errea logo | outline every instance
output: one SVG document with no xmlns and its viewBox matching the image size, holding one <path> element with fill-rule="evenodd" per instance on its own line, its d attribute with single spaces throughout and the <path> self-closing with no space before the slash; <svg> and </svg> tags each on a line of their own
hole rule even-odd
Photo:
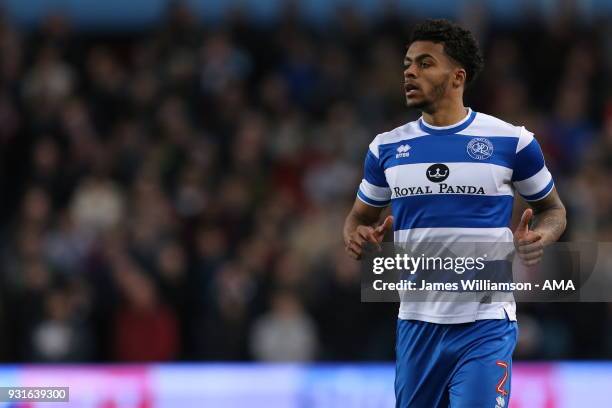
<svg viewBox="0 0 612 408">
<path fill-rule="evenodd" d="M 409 157 L 409 150 L 412 148 L 407 144 L 403 145 L 400 145 L 397 149 L 396 159 L 397 158 L 402 158 Z"/>
</svg>

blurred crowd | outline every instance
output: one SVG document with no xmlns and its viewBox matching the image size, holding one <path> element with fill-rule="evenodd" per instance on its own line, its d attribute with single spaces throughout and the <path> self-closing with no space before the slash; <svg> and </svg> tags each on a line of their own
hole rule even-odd
<svg viewBox="0 0 612 408">
<path fill-rule="evenodd" d="M 374 21 L 348 8 L 341 8 L 331 23 L 323 26 L 306 25 L 295 10 L 287 8 L 275 26 L 254 25 L 237 9 L 219 26 L 202 25 L 187 7 L 178 5 L 155 29 L 126 33 L 79 33 L 60 15 L 49 16 L 35 31 L 21 31 L 5 19 L 0 26 L 0 360 L 13 362 L 231 360 L 283 361 L 342 360 L 391 360 L 394 356 L 396 304 L 360 304 L 359 265 L 345 256 L 341 236 L 342 222 L 354 199 L 368 143 L 376 135 L 418 117 L 403 107 L 402 59 L 414 20 L 388 12 Z M 563 13 L 543 19 L 530 15 L 510 25 L 488 20 L 485 13 L 467 10 L 461 21 L 475 32 L 486 54 L 486 70 L 467 95 L 467 105 L 529 129 L 537 135 L 570 215 L 565 240 L 612 241 L 612 191 L 608 178 L 612 165 L 612 33 L 609 24 L 587 23 Z M 517 358 L 612 358 L 612 307 L 602 304 L 520 304 L 521 334 Z"/>
</svg>

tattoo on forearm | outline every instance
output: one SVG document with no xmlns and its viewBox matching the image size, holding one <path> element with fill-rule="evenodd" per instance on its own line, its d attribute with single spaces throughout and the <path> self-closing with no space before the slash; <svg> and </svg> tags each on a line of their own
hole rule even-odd
<svg viewBox="0 0 612 408">
<path fill-rule="evenodd" d="M 536 215 L 532 228 L 537 232 L 543 233 L 548 242 L 556 242 L 558 239 L 564 231 L 566 226 L 566 222 L 565 211 L 562 209 L 550 209 L 542 212 Z"/>
</svg>

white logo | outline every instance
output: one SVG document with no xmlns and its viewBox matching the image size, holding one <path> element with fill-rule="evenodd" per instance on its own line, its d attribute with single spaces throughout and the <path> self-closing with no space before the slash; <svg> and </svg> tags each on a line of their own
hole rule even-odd
<svg viewBox="0 0 612 408">
<path fill-rule="evenodd" d="M 493 153 L 493 145 L 488 139 L 479 137 L 471 139 L 467 146 L 467 153 L 473 158 L 479 160 L 483 160 L 487 159 L 491 157 Z"/>
<path fill-rule="evenodd" d="M 412 148 L 407 144 L 403 145 L 400 145 L 397 149 L 397 151 L 396 158 L 409 157 L 409 150 Z"/>
<path fill-rule="evenodd" d="M 505 401 L 503 397 L 504 396 L 499 395 L 496 399 L 497 406 L 496 407 L 497 408 L 498 405 L 498 407 L 503 408 L 505 405 Z"/>
</svg>

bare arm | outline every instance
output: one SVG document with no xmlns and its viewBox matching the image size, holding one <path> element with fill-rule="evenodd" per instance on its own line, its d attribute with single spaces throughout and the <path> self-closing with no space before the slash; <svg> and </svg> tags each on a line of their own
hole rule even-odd
<svg viewBox="0 0 612 408">
<path fill-rule="evenodd" d="M 565 230 L 566 226 L 566 210 L 555 188 L 548 196 L 541 200 L 529 203 L 533 209 L 535 217 L 532 226 L 532 230 L 542 236 L 542 240 L 544 245 L 556 242 Z"/>
<path fill-rule="evenodd" d="M 555 188 L 546 198 L 533 202 L 529 202 L 530 207 L 524 211 L 520 222 L 514 234 L 514 242 L 518 254 L 526 265 L 534 265 L 541 261 L 544 246 L 557 241 L 566 228 L 566 211 Z"/>
</svg>

